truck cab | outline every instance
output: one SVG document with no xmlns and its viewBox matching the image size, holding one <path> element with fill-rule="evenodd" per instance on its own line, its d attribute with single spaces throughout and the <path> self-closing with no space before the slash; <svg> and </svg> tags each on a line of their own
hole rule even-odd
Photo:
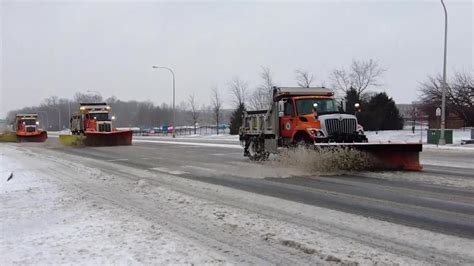
<svg viewBox="0 0 474 266">
<path fill-rule="evenodd" d="M 320 143 L 347 143 L 368 142 L 363 129 L 358 123 L 355 115 L 343 113 L 339 108 L 333 92 L 325 87 L 306 88 L 284 87 L 274 87 L 273 91 L 272 100 L 267 110 L 243 111 L 243 124 L 240 130 L 240 139 L 244 147 L 244 155 L 254 159 L 261 159 L 267 157 L 269 153 L 276 152 L 278 147 L 301 145 L 314 145 Z"/>
<path fill-rule="evenodd" d="M 87 132 L 112 132 L 113 130 L 112 124 L 113 116 L 111 118 L 110 113 L 111 109 L 110 106 L 105 103 L 80 103 L 79 113 L 72 116 L 71 121 L 71 130 L 73 134 L 79 134 Z"/>
<path fill-rule="evenodd" d="M 299 143 L 303 142 L 308 144 L 311 143 L 334 142 L 366 142 L 367 140 L 364 134 L 362 126 L 358 125 L 356 116 L 350 114 L 346 114 L 340 111 L 337 103 L 331 91 L 321 89 L 320 94 L 301 96 L 292 96 L 281 98 L 278 103 L 279 113 L 278 111 L 279 121 L 280 140 L 282 144 Z"/>
<path fill-rule="evenodd" d="M 16 129 L 17 134 L 22 134 L 26 135 L 31 134 L 37 134 L 37 133 L 39 129 L 38 127 L 39 123 L 37 120 L 37 114 L 20 114 L 16 115 L 16 120 L 15 124 L 16 126 L 15 131 Z"/>
</svg>

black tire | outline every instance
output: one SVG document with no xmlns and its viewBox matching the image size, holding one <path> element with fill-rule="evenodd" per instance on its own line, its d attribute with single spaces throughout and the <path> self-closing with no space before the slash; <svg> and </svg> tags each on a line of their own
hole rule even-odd
<svg viewBox="0 0 474 266">
<path fill-rule="evenodd" d="M 251 138 L 247 140 L 246 139 L 245 149 L 245 153 L 248 158 L 252 161 L 258 161 L 267 160 L 269 156 L 269 152 L 264 151 L 264 142 L 256 138 Z"/>
<path fill-rule="evenodd" d="M 299 135 L 294 141 L 292 146 L 296 149 L 303 148 L 307 149 L 311 147 L 313 144 L 311 140 L 308 136 L 303 135 Z"/>
</svg>

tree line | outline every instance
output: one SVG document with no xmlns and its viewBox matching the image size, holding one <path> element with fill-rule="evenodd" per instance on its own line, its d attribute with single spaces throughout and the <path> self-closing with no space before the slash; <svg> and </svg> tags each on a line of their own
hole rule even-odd
<svg viewBox="0 0 474 266">
<path fill-rule="evenodd" d="M 180 102 L 176 107 L 176 126 L 194 126 L 195 133 L 198 126 L 202 125 L 218 127 L 222 124 L 230 124 L 230 134 L 237 134 L 242 123 L 242 115 L 245 110 L 267 109 L 271 102 L 273 87 L 278 85 L 270 68 L 262 66 L 259 73 L 260 81 L 253 89 L 245 80 L 238 77 L 233 77 L 223 89 L 216 86 L 210 89 L 211 96 L 207 103 L 199 103 L 194 94 L 190 94 L 185 101 Z M 356 114 L 361 125 L 367 130 L 380 130 L 401 129 L 403 125 L 403 120 L 392 98 L 384 92 L 373 92 L 374 88 L 380 90 L 384 87 L 381 81 L 386 70 L 375 60 L 354 60 L 348 68 L 341 67 L 330 72 L 328 79 L 331 87 L 336 92 L 341 109 L 344 101 L 346 106 L 346 112 Z M 119 127 L 153 127 L 172 124 L 172 107 L 166 104 L 156 105 L 149 101 L 122 101 L 113 96 L 104 100 L 111 105 L 116 118 L 115 125 Z M 70 115 L 78 110 L 80 102 L 103 102 L 102 96 L 78 92 L 71 100 L 52 96 L 44 100 L 39 106 L 27 107 L 9 112 L 7 118 L 11 123 L 17 113 L 38 113 L 44 124 L 49 124 L 48 129 L 55 130 L 68 127 Z M 467 126 L 474 126 L 474 108 L 473 104 L 474 92 L 473 86 L 474 82 L 473 74 L 468 72 L 457 72 L 447 81 L 447 114 L 454 113 L 465 120 Z M 428 77 L 426 81 L 421 82 L 419 87 L 420 97 L 416 106 L 429 115 L 433 115 L 437 107 L 441 105 L 441 88 L 442 80 L 440 75 Z M 315 86 L 316 80 L 315 76 L 306 70 L 298 69 L 294 71 L 296 84 L 301 87 L 310 87 Z M 232 110 L 224 109 L 224 94 L 229 97 Z M 355 102 L 360 104 L 358 110 L 354 106 Z M 325 84 L 323 80 L 318 84 Z"/>
<path fill-rule="evenodd" d="M 14 122 L 16 114 L 23 113 L 38 113 L 42 126 L 48 130 L 55 130 L 68 128 L 70 116 L 79 111 L 79 103 L 100 102 L 105 102 L 112 107 L 112 114 L 116 119 L 114 123 L 116 127 L 135 127 L 148 128 L 166 126 L 172 125 L 173 119 L 173 111 L 172 106 L 164 103 L 160 105 L 155 105 L 149 101 L 126 101 L 120 100 L 113 96 L 103 100 L 102 95 L 77 92 L 72 99 L 60 98 L 56 96 L 52 96 L 45 99 L 37 106 L 25 107 L 20 109 L 8 111 L 7 120 L 10 124 Z M 194 125 L 205 126 L 216 126 L 213 117 L 213 107 L 210 105 L 198 105 L 193 96 L 192 105 L 187 102 L 181 102 L 176 107 L 176 126 Z M 219 108 L 220 118 L 224 124 L 229 118 L 229 110 Z"/>
</svg>

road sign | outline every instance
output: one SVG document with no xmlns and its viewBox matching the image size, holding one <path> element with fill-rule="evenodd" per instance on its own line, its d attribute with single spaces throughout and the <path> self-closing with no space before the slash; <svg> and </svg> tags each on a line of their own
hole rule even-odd
<svg viewBox="0 0 474 266">
<path fill-rule="evenodd" d="M 439 116 L 437 117 L 441 116 L 441 108 L 438 107 L 436 110 L 436 116 Z"/>
</svg>

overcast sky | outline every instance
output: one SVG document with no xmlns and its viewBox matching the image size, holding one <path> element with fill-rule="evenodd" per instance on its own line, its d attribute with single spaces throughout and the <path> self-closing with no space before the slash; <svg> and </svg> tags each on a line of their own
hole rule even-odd
<svg viewBox="0 0 474 266">
<path fill-rule="evenodd" d="M 76 91 L 99 90 L 104 97 L 113 95 L 124 100 L 149 100 L 156 104 L 171 103 L 171 75 L 164 70 L 151 69 L 152 65 L 170 66 L 176 72 L 177 102 L 185 101 L 188 94 L 195 93 L 199 102 L 208 104 L 212 86 L 218 86 L 230 107 L 228 83 L 235 76 L 242 78 L 253 88 L 260 83 L 258 74 L 261 66 L 270 67 L 278 84 L 284 86 L 295 86 L 294 69 L 306 69 L 315 75 L 317 84 L 331 85 L 327 75 L 332 69 L 350 65 L 352 59 L 374 59 L 387 70 L 382 80 L 383 86 L 376 90 L 384 90 L 399 103 L 409 103 L 416 99 L 418 83 L 428 75 L 442 71 L 444 22 L 443 11 L 440 1 L 323 1 L 301 2 L 128 2 L 99 1 L 79 2 L 64 1 L 44 2 L 7 1 L 1 0 L 1 66 L 0 117 L 5 115 L 8 110 L 37 104 L 50 95 L 71 98 Z M 449 16 L 448 57 L 448 74 L 455 70 L 474 71 L 473 2 L 446 0 Z"/>
</svg>

